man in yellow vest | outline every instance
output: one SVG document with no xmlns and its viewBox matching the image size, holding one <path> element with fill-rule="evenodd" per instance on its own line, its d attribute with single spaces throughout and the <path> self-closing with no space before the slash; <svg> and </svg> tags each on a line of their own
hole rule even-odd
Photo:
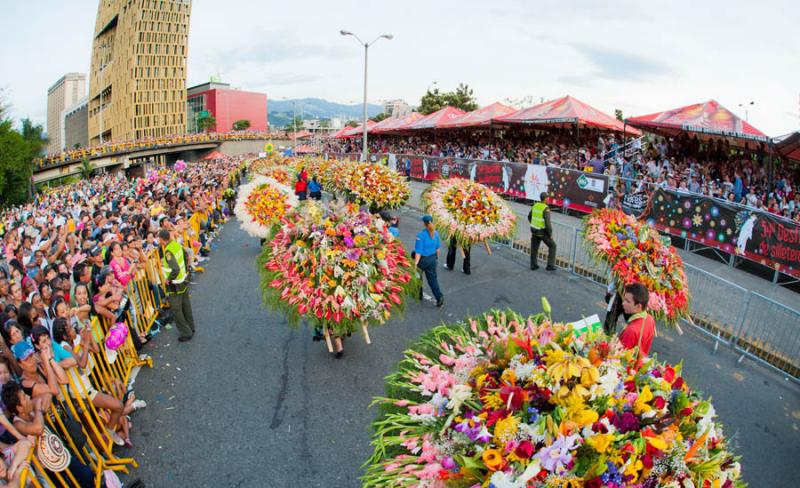
<svg viewBox="0 0 800 488">
<path fill-rule="evenodd" d="M 195 327 L 188 289 L 188 276 L 186 258 L 182 246 L 176 240 L 172 239 L 169 230 L 163 229 L 158 234 L 160 246 L 159 250 L 171 309 L 174 315 L 174 320 L 179 332 L 179 342 L 185 342 L 192 339 L 195 331 Z"/>
<path fill-rule="evenodd" d="M 535 270 L 539 269 L 538 262 L 538 252 L 541 241 L 548 246 L 548 257 L 546 270 L 551 271 L 556 270 L 555 264 L 556 254 L 556 244 L 552 237 L 552 230 L 550 212 L 546 202 L 548 196 L 546 192 L 540 193 L 540 201 L 535 203 L 529 212 L 528 219 L 530 223 L 531 235 L 531 245 L 530 266 L 531 270 Z"/>
</svg>

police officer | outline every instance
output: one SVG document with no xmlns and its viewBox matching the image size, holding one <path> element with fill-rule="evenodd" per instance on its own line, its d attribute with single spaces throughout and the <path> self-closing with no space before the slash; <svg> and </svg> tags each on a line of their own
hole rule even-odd
<svg viewBox="0 0 800 488">
<path fill-rule="evenodd" d="M 444 299 L 438 283 L 436 271 L 441 244 L 440 236 L 434 228 L 432 215 L 425 215 L 421 218 L 426 228 L 417 234 L 414 253 L 415 264 L 420 270 L 424 272 L 429 285 L 436 299 L 436 306 L 441 307 L 444 303 Z"/>
<path fill-rule="evenodd" d="M 183 248 L 176 240 L 172 239 L 169 230 L 163 229 L 158 234 L 160 247 L 159 252 L 162 259 L 162 265 L 166 282 L 170 308 L 173 312 L 175 323 L 179 332 L 179 342 L 185 342 L 191 340 L 195 331 L 195 325 L 188 290 L 186 258 Z"/>
<path fill-rule="evenodd" d="M 535 270 L 539 269 L 538 262 L 538 251 L 541 242 L 544 242 L 548 248 L 548 257 L 546 270 L 551 271 L 555 271 L 556 248 L 556 244 L 552 237 L 552 231 L 550 211 L 546 203 L 547 193 L 543 191 L 540 195 L 540 201 L 535 203 L 529 212 L 528 219 L 530 223 L 531 235 L 531 245 L 530 266 L 531 270 Z"/>
</svg>

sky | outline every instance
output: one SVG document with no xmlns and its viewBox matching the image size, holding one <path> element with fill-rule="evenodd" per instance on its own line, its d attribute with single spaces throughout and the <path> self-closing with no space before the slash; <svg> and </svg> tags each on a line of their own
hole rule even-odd
<svg viewBox="0 0 800 488">
<path fill-rule="evenodd" d="M 390 33 L 393 40 L 382 39 L 369 48 L 368 101 L 402 98 L 414 106 L 429 86 L 451 91 L 461 82 L 471 86 L 480 106 L 508 99 L 549 100 L 569 94 L 610 114 L 620 108 L 626 117 L 647 114 L 713 99 L 743 118 L 746 112 L 750 122 L 771 137 L 800 129 L 800 36 L 797 32 L 800 4 L 797 0 L 658 1 L 444 0 L 433 1 L 307 0 L 301 2 L 242 0 L 193 0 L 188 57 L 188 87 L 207 81 L 213 74 L 241 89 L 265 92 L 269 99 L 316 97 L 343 103 L 360 103 L 363 99 L 364 48 L 353 38 L 339 35 L 341 29 L 354 32 L 366 42 Z M 87 73 L 98 0 L 0 0 L 0 31 L 5 39 L 0 55 L 0 86 L 15 118 L 28 117 L 45 124 L 47 88 L 65 73 L 74 71 Z"/>
</svg>

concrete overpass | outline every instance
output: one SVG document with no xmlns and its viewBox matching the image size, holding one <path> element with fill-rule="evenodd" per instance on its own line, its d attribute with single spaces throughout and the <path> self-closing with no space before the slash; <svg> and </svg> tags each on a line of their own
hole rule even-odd
<svg viewBox="0 0 800 488">
<path fill-rule="evenodd" d="M 270 140 L 250 140 L 192 143 L 137 150 L 109 155 L 89 157 L 95 169 L 103 169 L 108 172 L 115 172 L 144 167 L 145 164 L 170 165 L 180 159 L 191 161 L 200 159 L 215 149 L 228 156 L 235 156 L 243 154 L 264 152 L 264 146 Z M 34 171 L 33 178 L 34 183 L 41 183 L 81 173 L 82 164 L 80 160 L 65 162 L 59 165 Z M 284 140 L 271 140 L 276 148 L 292 146 L 292 141 Z"/>
</svg>

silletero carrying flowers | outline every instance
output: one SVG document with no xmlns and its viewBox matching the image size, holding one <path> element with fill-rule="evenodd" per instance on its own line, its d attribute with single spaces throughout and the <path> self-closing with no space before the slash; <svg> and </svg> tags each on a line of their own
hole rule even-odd
<svg viewBox="0 0 800 488">
<path fill-rule="evenodd" d="M 290 188 L 277 182 L 273 179 L 262 176 L 256 174 L 250 183 L 241 186 L 234 212 L 239 220 L 242 229 L 252 236 L 262 238 L 267 237 L 272 226 L 278 223 L 288 210 L 298 205 L 299 201 Z"/>
<path fill-rule="evenodd" d="M 625 350 L 617 339 L 598 333 L 575 335 L 571 325 L 555 323 L 545 314 L 524 317 L 510 311 L 494 311 L 453 326 L 438 326 L 423 335 L 405 353 L 397 371 L 386 377 L 386 396 L 374 399 L 380 410 L 374 425 L 374 454 L 364 465 L 363 485 L 373 487 L 482 488 L 590 488 L 611 487 L 730 488 L 743 486 L 737 457 L 731 454 L 711 403 L 692 391 L 682 378 L 680 368 L 651 359 L 637 367 L 636 350 Z"/>
<path fill-rule="evenodd" d="M 509 207 L 499 196 L 486 186 L 463 178 L 438 179 L 423 192 L 422 199 L 426 213 L 432 215 L 438 231 L 448 237 L 454 236 L 459 244 L 463 246 L 496 238 L 506 239 L 515 235 L 516 217 Z"/>
<path fill-rule="evenodd" d="M 294 211 L 284 219 L 284 225 L 276 230 L 259 259 L 261 282 L 265 302 L 273 308 L 283 310 L 293 325 L 301 318 L 322 329 L 327 336 L 342 337 L 360 328 L 366 333 L 366 325 L 382 324 L 387 321 L 392 313 L 404 305 L 407 296 L 415 296 L 419 289 L 419 283 L 411 261 L 400 241 L 395 239 L 381 219 L 358 209 L 355 205 L 335 200 L 326 208 L 315 202 L 309 202 Z"/>
<path fill-rule="evenodd" d="M 646 223 L 615 209 L 598 209 L 585 218 L 584 238 L 587 250 L 596 261 L 607 264 L 615 278 L 619 292 L 626 285 L 635 282 L 640 282 L 648 288 L 650 295 L 648 310 L 657 320 L 663 320 L 669 323 L 675 323 L 681 318 L 689 315 L 689 291 L 682 260 L 673 247 L 664 243 L 657 231 Z"/>
</svg>

